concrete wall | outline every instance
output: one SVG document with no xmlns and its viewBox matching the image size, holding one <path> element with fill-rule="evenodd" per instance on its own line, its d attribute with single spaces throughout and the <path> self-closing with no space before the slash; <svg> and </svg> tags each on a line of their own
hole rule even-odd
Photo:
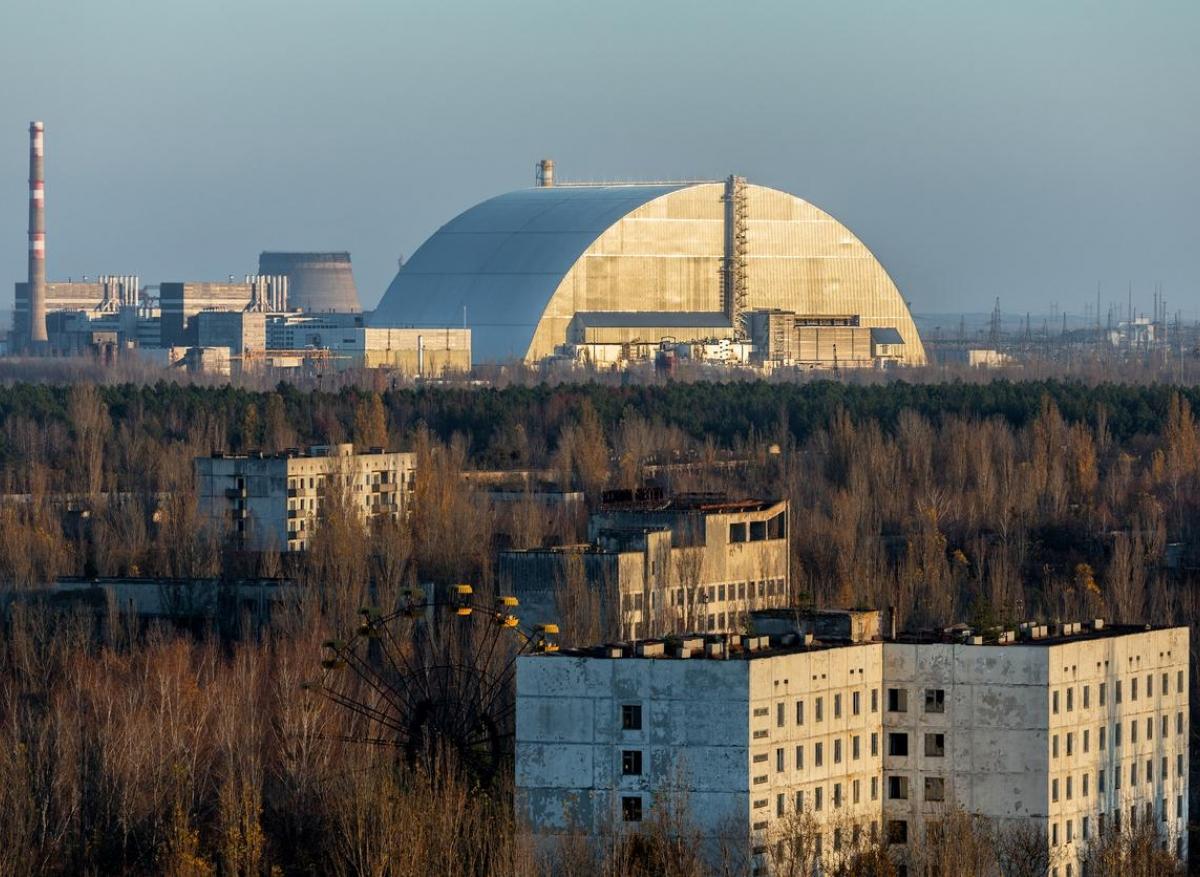
<svg viewBox="0 0 1200 877">
<path fill-rule="evenodd" d="M 667 791 L 685 806 L 706 842 L 714 846 L 730 836 L 743 849 L 748 830 L 748 663 L 738 661 L 630 660 L 537 656 L 517 660 L 516 773 L 518 819 L 546 839 L 572 830 L 595 836 L 622 827 L 621 797 L 639 797 L 648 817 L 654 791 Z M 622 709 L 626 703 L 642 708 L 642 730 L 622 731 Z M 642 752 L 642 776 L 622 776 L 622 752 Z"/>
</svg>

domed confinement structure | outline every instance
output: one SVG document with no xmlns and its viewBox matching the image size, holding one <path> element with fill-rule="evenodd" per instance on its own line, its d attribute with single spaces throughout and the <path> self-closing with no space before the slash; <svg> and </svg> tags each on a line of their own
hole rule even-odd
<svg viewBox="0 0 1200 877">
<path fill-rule="evenodd" d="M 353 313 L 362 311 L 352 271 L 349 252 L 261 252 L 259 259 L 259 275 L 285 275 L 288 279 L 288 302 L 289 308 L 314 313 L 340 312 Z"/>
<path fill-rule="evenodd" d="M 424 243 L 398 273 L 369 321 L 375 326 L 470 326 L 475 361 L 540 360 L 591 338 L 655 343 L 664 339 L 745 338 L 766 350 L 766 335 L 773 335 L 775 358 L 800 363 L 829 356 L 829 339 L 833 338 L 833 362 L 841 361 L 925 363 L 925 353 L 905 301 L 880 263 L 855 235 L 826 213 L 799 197 L 732 177 L 725 181 L 671 184 L 549 185 L 507 193 L 478 204 L 451 220 Z"/>
</svg>

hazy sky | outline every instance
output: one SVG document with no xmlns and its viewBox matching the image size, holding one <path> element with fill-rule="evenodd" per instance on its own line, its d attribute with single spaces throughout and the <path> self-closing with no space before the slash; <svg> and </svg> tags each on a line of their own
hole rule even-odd
<svg viewBox="0 0 1200 877">
<path fill-rule="evenodd" d="M 146 283 L 252 273 L 261 249 L 349 249 L 364 305 L 374 306 L 394 272 L 396 261 L 457 213 L 488 196 L 531 184 L 535 160 L 553 156 L 564 178 L 718 178 L 734 172 L 805 197 L 842 220 L 879 256 L 917 312 L 989 309 L 998 294 L 1007 311 L 1046 310 L 1054 300 L 1077 314 L 1103 280 L 1106 300 L 1123 299 L 1130 279 L 1147 309 L 1153 283 L 1164 283 L 1169 308 L 1200 317 L 1200 2 L 923 1 L 685 2 L 650 0 L 419 3 L 288 0 L 0 0 L 0 309 L 11 301 L 11 282 L 25 275 L 27 122 L 46 120 L 49 276 L 138 272 Z"/>
</svg>

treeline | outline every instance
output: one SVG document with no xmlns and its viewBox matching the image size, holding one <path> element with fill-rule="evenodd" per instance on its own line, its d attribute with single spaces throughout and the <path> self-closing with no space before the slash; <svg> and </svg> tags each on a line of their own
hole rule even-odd
<svg viewBox="0 0 1200 877">
<path fill-rule="evenodd" d="M 581 408 L 591 408 L 609 440 L 629 414 L 677 429 L 692 442 L 730 448 L 757 436 L 802 441 L 827 425 L 835 412 L 843 411 L 856 421 L 875 420 L 886 433 L 897 429 L 902 412 L 916 413 L 936 424 L 951 416 L 971 420 L 1000 419 L 1015 430 L 1031 424 L 1049 399 L 1068 423 L 1094 423 L 1102 411 L 1107 432 L 1119 443 L 1159 432 L 1172 397 L 1179 395 L 1194 408 L 1200 400 L 1200 388 L 1049 381 L 854 385 L 830 380 L 801 384 L 748 382 L 647 384 L 616 387 L 597 384 L 390 390 L 381 393 L 348 387 L 336 393 L 304 392 L 284 383 L 271 392 L 161 382 L 98 387 L 95 391 L 109 418 L 114 439 L 124 435 L 166 446 L 190 439 L 213 445 L 210 449 L 243 450 L 375 438 L 362 435 L 362 405 L 382 405 L 392 442 L 405 442 L 422 423 L 444 442 L 459 434 L 466 439 L 473 462 L 485 466 L 546 465 L 564 429 L 577 421 Z M 7 473 L 44 460 L 57 467 L 73 452 L 68 440 L 74 424 L 71 401 L 74 385 L 0 384 L 0 468 Z M 119 460 L 106 454 L 106 466 L 116 477 L 124 474 Z M 37 429 L 44 432 L 43 448 L 29 447 Z"/>
</svg>

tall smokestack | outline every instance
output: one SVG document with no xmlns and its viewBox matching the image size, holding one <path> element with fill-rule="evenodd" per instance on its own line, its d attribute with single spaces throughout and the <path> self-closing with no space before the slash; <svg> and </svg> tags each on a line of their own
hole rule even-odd
<svg viewBox="0 0 1200 877">
<path fill-rule="evenodd" d="M 554 187 L 554 162 L 550 159 L 542 159 L 537 166 L 536 181 L 537 187 Z"/>
<path fill-rule="evenodd" d="M 28 264 L 29 310 L 29 341 L 33 344 L 45 343 L 48 339 L 46 324 L 45 225 L 44 208 L 44 125 L 40 120 L 30 123 L 30 169 L 29 178 L 30 192 L 28 234 L 29 241 Z"/>
</svg>

